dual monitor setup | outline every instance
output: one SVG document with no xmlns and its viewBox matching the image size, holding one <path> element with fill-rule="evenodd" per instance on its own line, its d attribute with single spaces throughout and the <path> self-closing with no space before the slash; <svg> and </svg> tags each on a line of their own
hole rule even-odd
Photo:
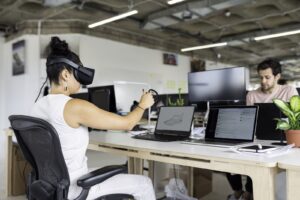
<svg viewBox="0 0 300 200">
<path fill-rule="evenodd" d="M 196 106 L 196 112 L 204 112 L 207 108 L 207 102 L 209 102 L 210 107 L 221 106 L 246 105 L 246 69 L 243 67 L 235 67 L 233 68 L 228 68 L 190 73 L 188 75 L 188 94 L 183 94 L 181 95 L 184 100 L 184 106 L 191 105 Z M 108 85 L 88 88 L 88 92 L 71 95 L 72 97 L 86 100 L 94 104 L 98 107 L 108 111 L 120 114 L 125 114 L 129 112 L 131 107 L 133 104 L 133 99 L 125 103 L 123 102 L 129 96 L 136 95 L 135 101 L 139 101 L 139 97 L 141 96 L 141 89 L 131 91 L 124 85 Z M 256 135 L 257 139 L 274 140 L 285 140 L 284 135 L 280 131 L 276 130 L 276 122 L 273 118 L 279 118 L 283 116 L 273 103 L 266 103 L 262 104 L 257 104 L 259 108 L 256 131 Z M 150 109 L 155 111 L 162 105 L 168 105 L 169 98 L 173 103 L 177 97 L 178 99 L 178 94 L 159 94 L 159 101 Z M 123 90 L 128 90 L 130 94 Z"/>
</svg>

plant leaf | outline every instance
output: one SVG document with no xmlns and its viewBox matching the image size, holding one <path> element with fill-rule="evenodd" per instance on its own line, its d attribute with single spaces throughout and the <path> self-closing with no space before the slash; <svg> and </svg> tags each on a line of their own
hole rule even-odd
<svg viewBox="0 0 300 200">
<path fill-rule="evenodd" d="M 294 115 L 292 111 L 287 103 L 281 100 L 277 99 L 273 99 L 274 104 L 283 112 L 286 116 L 291 117 Z"/>
<path fill-rule="evenodd" d="M 297 95 L 295 95 L 291 97 L 290 102 L 290 106 L 292 111 L 295 112 L 299 112 L 300 110 L 300 97 Z"/>
<path fill-rule="evenodd" d="M 290 129 L 290 127 L 289 123 L 283 120 L 278 120 L 277 124 L 276 129 L 285 130 L 286 130 Z"/>
</svg>

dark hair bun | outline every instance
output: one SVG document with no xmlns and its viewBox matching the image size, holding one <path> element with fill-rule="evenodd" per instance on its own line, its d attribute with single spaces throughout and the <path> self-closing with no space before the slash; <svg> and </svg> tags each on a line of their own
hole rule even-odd
<svg viewBox="0 0 300 200">
<path fill-rule="evenodd" d="M 50 46 L 51 50 L 51 54 L 57 56 L 68 56 L 66 55 L 70 54 L 70 51 L 68 45 L 65 40 L 61 41 L 59 37 L 52 37 L 51 39 Z"/>
</svg>

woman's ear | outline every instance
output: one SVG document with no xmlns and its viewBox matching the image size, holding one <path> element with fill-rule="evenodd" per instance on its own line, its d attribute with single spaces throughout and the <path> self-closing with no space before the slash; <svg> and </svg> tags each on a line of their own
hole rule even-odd
<svg viewBox="0 0 300 200">
<path fill-rule="evenodd" d="M 61 72 L 61 76 L 60 74 L 62 81 L 64 81 L 65 82 L 69 80 L 70 76 L 70 72 L 66 69 L 65 69 Z"/>
</svg>

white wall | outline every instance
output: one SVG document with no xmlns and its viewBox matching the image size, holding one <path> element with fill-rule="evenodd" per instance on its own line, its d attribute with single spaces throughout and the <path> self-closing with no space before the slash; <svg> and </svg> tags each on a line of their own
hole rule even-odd
<svg viewBox="0 0 300 200">
<path fill-rule="evenodd" d="M 187 74 L 190 70 L 190 57 L 178 55 L 178 66 L 163 65 L 163 52 L 158 50 L 149 49 L 108 40 L 87 36 L 83 36 L 80 41 L 80 56 L 83 63 L 96 69 L 96 78 L 93 85 L 109 84 L 113 81 L 123 80 L 124 81 L 147 82 L 160 93 L 177 93 L 179 87 L 183 88 L 183 92 L 187 92 Z"/>
<path fill-rule="evenodd" d="M 8 120 L 8 116 L 12 114 L 27 114 L 32 106 L 39 86 L 38 82 L 39 74 L 39 45 L 37 36 L 27 35 L 14 40 L 9 42 L 3 43 L 4 41 L 2 37 L 0 40 L 0 93 L 1 98 L 0 103 L 0 126 L 1 130 L 10 126 Z M 16 76 L 12 76 L 12 45 L 15 41 L 25 40 L 25 73 L 21 75 Z M 5 177 L 4 170 L 6 163 L 4 165 L 5 156 L 7 156 L 5 138 L 4 134 L 1 131 L 0 142 L 0 173 L 1 177 Z M 0 184 L 0 195 L 5 194 L 3 190 L 4 190 L 6 186 L 4 182 L 7 178 L 2 178 Z"/>
<path fill-rule="evenodd" d="M 39 68 L 39 41 L 37 36 L 31 35 L 27 35 L 8 42 L 4 44 L 4 50 L 3 54 L 4 58 L 4 68 L 3 75 L 4 73 L 5 90 L 4 94 L 5 102 L 5 107 L 4 111 L 6 120 L 5 119 L 4 126 L 6 127 L 10 126 L 9 125 L 7 117 L 12 114 L 27 114 L 34 103 L 34 100 L 38 92 Z M 21 75 L 12 76 L 12 44 L 21 40 L 25 40 L 25 73 Z"/>
<path fill-rule="evenodd" d="M 4 108 L 4 98 L 5 88 L 4 83 L 5 85 L 4 78 L 4 59 L 3 55 L 4 41 L 5 41 L 3 37 L 0 37 L 0 130 L 2 130 L 4 126 Z"/>
<path fill-rule="evenodd" d="M 3 71 L 4 67 L 3 47 L 4 43 L 4 38 L 2 37 L 0 37 L 0 177 L 3 177 L 0 179 L 0 198 L 2 193 L 3 195 L 4 193 L 5 186 L 4 181 L 4 176 L 5 178 L 4 171 L 4 165 L 5 167 L 4 159 L 6 154 L 5 153 L 5 135 L 3 134 L 4 124 L 4 94 L 5 92 L 4 87 L 5 89 L 4 82 L 4 75 Z"/>
<path fill-rule="evenodd" d="M 176 93 L 179 87 L 183 88 L 183 92 L 187 92 L 187 74 L 190 70 L 189 57 L 178 55 L 178 66 L 163 65 L 163 52 L 158 50 L 149 49 L 94 37 L 77 34 L 68 34 L 58 36 L 70 43 L 70 47 L 79 52 L 82 61 L 85 65 L 96 69 L 93 86 L 111 84 L 115 81 L 124 81 L 145 82 L 149 84 L 160 93 Z M 45 59 L 40 59 L 40 46 L 44 46 L 49 43 L 51 35 L 39 36 L 34 35 L 26 35 L 3 44 L 4 39 L 0 40 L 0 54 L 3 58 L 1 61 L 1 99 L 0 103 L 1 115 L 0 127 L 8 127 L 9 123 L 7 117 L 12 114 L 27 114 L 30 110 L 38 93 L 38 90 L 45 78 Z M 25 40 L 26 63 L 25 74 L 16 76 L 12 76 L 12 44 L 21 40 Z"/>
<path fill-rule="evenodd" d="M 72 50 L 78 51 L 83 64 L 96 70 L 94 81 L 91 86 L 107 85 L 111 84 L 115 81 L 145 82 L 149 84 L 160 93 L 177 93 L 179 87 L 183 89 L 183 92 L 187 92 L 187 74 L 190 70 L 190 57 L 178 55 L 178 66 L 164 65 L 163 62 L 163 52 L 158 50 L 148 49 L 148 48 L 131 45 L 110 40 L 78 34 L 69 34 L 67 35 L 59 35 L 60 38 L 65 40 L 69 43 Z M 41 36 L 42 49 L 50 41 L 51 35 Z"/>
</svg>

